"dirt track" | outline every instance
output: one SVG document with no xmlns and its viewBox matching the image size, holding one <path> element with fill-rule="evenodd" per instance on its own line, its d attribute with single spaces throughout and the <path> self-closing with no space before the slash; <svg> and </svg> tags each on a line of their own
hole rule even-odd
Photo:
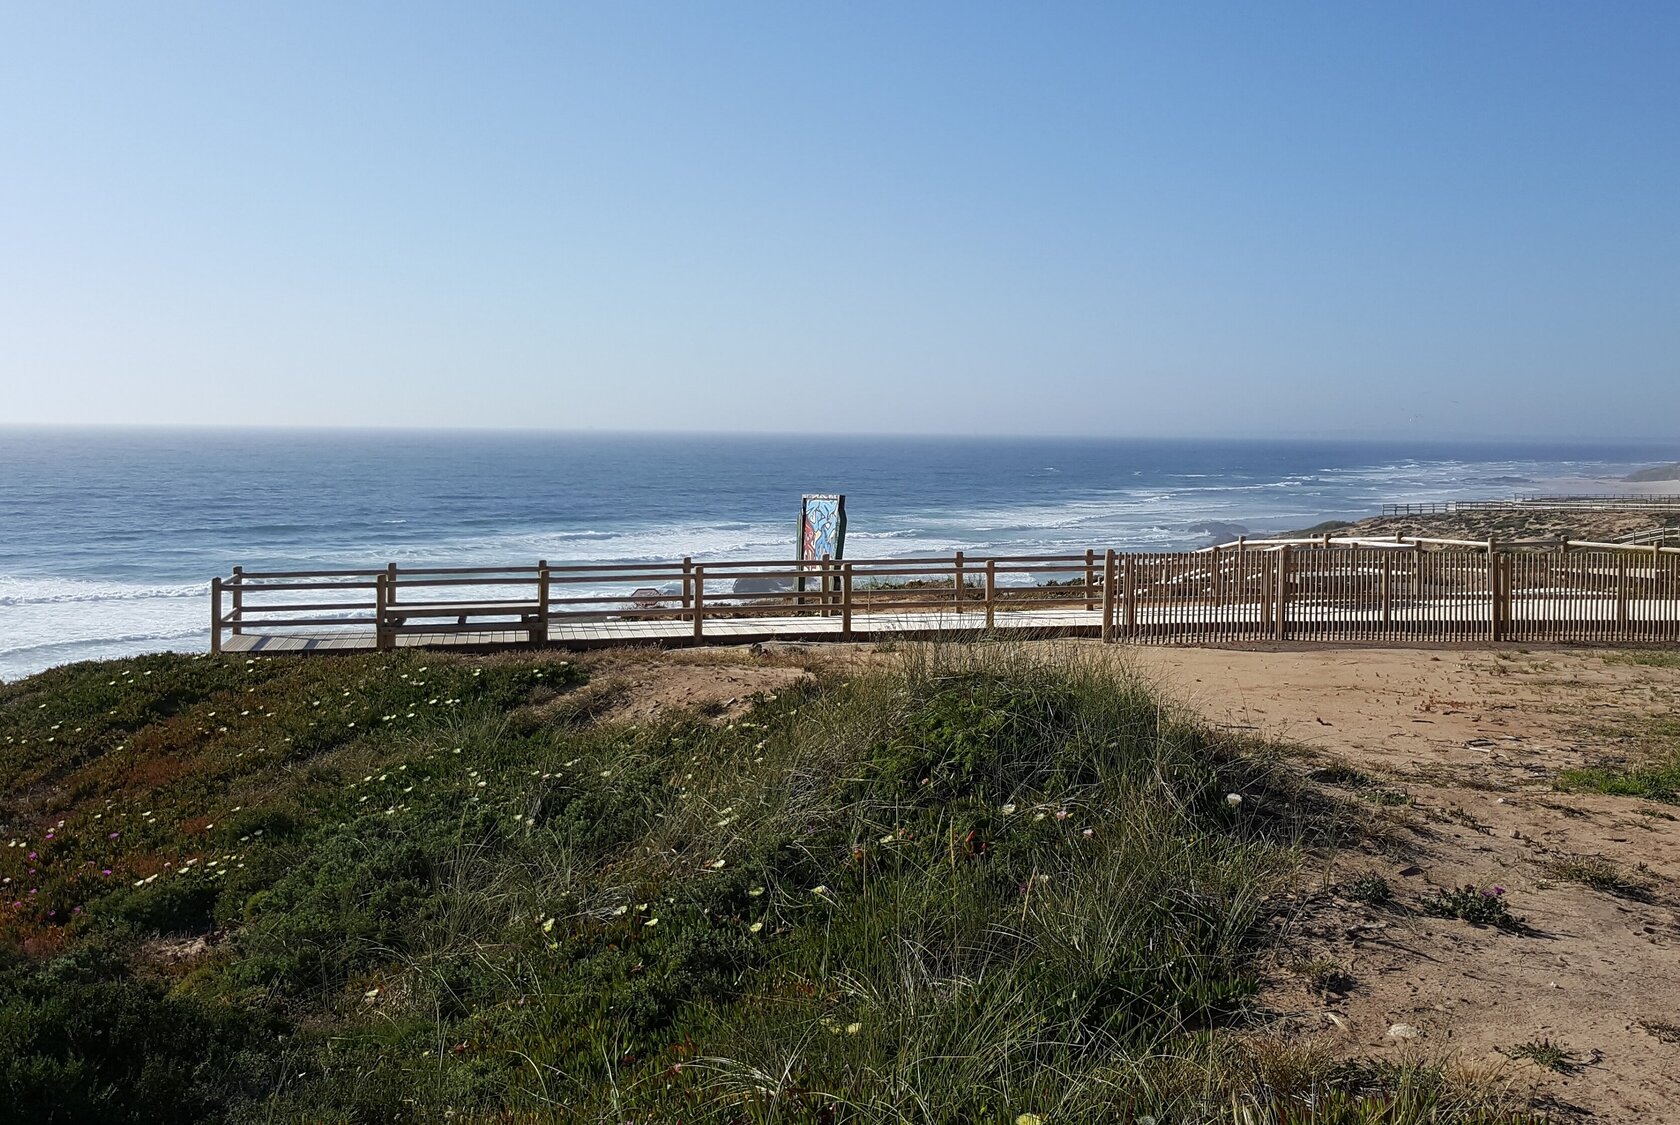
<svg viewBox="0 0 1680 1125">
<path fill-rule="evenodd" d="M 1350 1054 L 1453 1053 L 1470 1062 L 1502 1063 L 1509 1078 L 1565 1111 L 1586 1110 L 1599 1122 L 1680 1122 L 1680 1044 L 1668 1029 L 1680 1020 L 1680 808 L 1629 798 L 1553 792 L 1555 771 L 1630 752 L 1629 733 L 1674 708 L 1680 669 L 1607 662 L 1604 654 L 1580 651 L 1313 650 L 1279 652 L 1149 649 L 1131 654 L 1137 664 L 1211 719 L 1254 728 L 1381 779 L 1372 811 L 1391 823 L 1402 854 L 1348 855 L 1325 879 L 1333 884 L 1367 872 L 1383 875 L 1395 889 L 1398 909 L 1378 909 L 1330 895 L 1306 911 L 1267 997 L 1292 1033 L 1321 1039 Z M 1506 901 L 1535 931 L 1526 936 L 1423 915 L 1412 908 L 1433 890 L 1468 884 L 1506 887 Z M 1609 859 L 1628 881 L 1618 893 L 1563 877 L 1585 857 Z M 1573 1073 L 1557 1073 L 1504 1054 L 1522 1044 L 1547 1040 L 1569 1052 Z M 1342 995 L 1312 986 L 1331 964 L 1347 973 Z M 1415 1039 L 1389 1035 L 1396 1024 L 1415 1030 Z"/>
</svg>

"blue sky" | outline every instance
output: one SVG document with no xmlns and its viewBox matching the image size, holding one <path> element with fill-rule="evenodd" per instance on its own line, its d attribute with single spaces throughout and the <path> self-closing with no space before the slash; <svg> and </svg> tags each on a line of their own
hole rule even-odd
<svg viewBox="0 0 1680 1125">
<path fill-rule="evenodd" d="M 1111 4 L 0 4 L 0 422 L 234 423 L 730 430 L 1224 435 L 1668 437 L 1680 409 L 1680 4 L 1528 3 Z"/>
</svg>

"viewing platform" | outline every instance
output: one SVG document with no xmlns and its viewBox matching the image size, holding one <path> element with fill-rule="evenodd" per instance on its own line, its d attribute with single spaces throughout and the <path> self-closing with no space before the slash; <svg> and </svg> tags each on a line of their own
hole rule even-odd
<svg viewBox="0 0 1680 1125">
<path fill-rule="evenodd" d="M 1191 553 L 1124 553 L 1102 548 L 1076 554 L 857 560 L 694 562 L 411 568 L 268 572 L 236 570 L 212 581 L 212 652 L 321 652 L 425 647 L 475 650 L 540 645 L 580 648 L 641 644 L 675 646 L 793 641 L 855 641 L 993 635 L 1027 637 L 1084 636 L 1109 641 L 1201 644 L 1271 641 L 1462 643 L 1481 641 L 1673 643 L 1680 640 L 1680 548 L 1567 541 L 1476 542 L 1422 538 L 1238 540 Z"/>
</svg>

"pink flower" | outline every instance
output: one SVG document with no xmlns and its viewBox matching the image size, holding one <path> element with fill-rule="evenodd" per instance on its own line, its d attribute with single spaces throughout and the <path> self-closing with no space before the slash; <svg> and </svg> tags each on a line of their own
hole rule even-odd
<svg viewBox="0 0 1680 1125">
<path fill-rule="evenodd" d="M 27 859 L 30 861 L 34 861 L 39 857 L 37 852 L 32 851 L 28 853 Z"/>
<path fill-rule="evenodd" d="M 110 876 L 112 873 L 112 869 L 106 868 L 100 873 L 104 876 Z"/>
<path fill-rule="evenodd" d="M 114 831 L 108 834 L 108 839 L 116 839 L 120 837 L 120 833 Z"/>
</svg>

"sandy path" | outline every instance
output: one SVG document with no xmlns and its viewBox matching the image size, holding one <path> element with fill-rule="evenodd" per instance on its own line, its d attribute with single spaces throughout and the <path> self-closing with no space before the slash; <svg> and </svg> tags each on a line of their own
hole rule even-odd
<svg viewBox="0 0 1680 1125">
<path fill-rule="evenodd" d="M 1282 964 L 1267 999 L 1296 1033 L 1322 1038 L 1351 1054 L 1454 1053 L 1468 1060 L 1505 1060 L 1502 1050 L 1543 1039 L 1568 1049 L 1580 1067 L 1559 1075 L 1530 1063 L 1509 1064 L 1509 1076 L 1565 1112 L 1575 1106 L 1601 1121 L 1680 1122 L 1680 1046 L 1660 1026 L 1680 1024 L 1680 809 L 1631 798 L 1554 793 L 1554 771 L 1627 751 L 1626 732 L 1648 717 L 1671 712 L 1680 690 L 1680 669 L 1610 663 L 1600 654 L 1578 651 L 1451 652 L 1365 649 L 1294 651 L 1142 649 L 1129 654 L 1139 666 L 1211 719 L 1255 728 L 1382 778 L 1391 800 L 1409 796 L 1412 804 L 1372 808 L 1396 828 L 1402 855 L 1349 856 L 1330 879 L 1367 871 L 1382 874 L 1396 890 L 1399 909 L 1379 910 L 1330 895 L 1306 911 L 1287 957 L 1298 965 L 1320 958 L 1344 968 L 1354 983 L 1344 995 L 1320 994 Z M 1528 937 L 1425 916 L 1410 908 L 1435 889 L 1466 884 L 1507 887 L 1506 900 L 1538 932 Z M 1646 902 L 1560 878 L 1549 865 L 1575 857 L 1604 857 L 1650 888 Z M 1416 1039 L 1389 1036 L 1396 1023 L 1416 1029 Z"/>
</svg>

